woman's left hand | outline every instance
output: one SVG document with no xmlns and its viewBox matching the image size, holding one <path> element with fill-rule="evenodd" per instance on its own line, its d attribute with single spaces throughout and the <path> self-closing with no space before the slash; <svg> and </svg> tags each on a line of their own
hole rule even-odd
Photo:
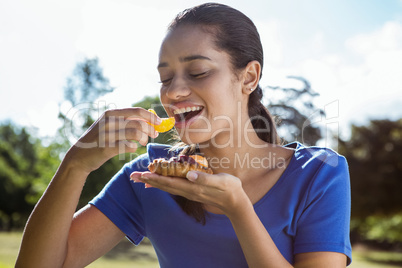
<svg viewBox="0 0 402 268">
<path fill-rule="evenodd" d="M 149 186 L 157 188 L 175 195 L 179 195 L 191 200 L 219 208 L 223 213 L 227 215 L 238 212 L 237 210 L 241 208 L 244 202 L 249 203 L 251 202 L 242 188 L 242 184 L 240 179 L 227 173 L 211 174 L 195 171 L 189 171 L 186 178 L 163 176 L 149 172 L 133 172 L 130 178 L 136 182 L 144 182 Z"/>
</svg>

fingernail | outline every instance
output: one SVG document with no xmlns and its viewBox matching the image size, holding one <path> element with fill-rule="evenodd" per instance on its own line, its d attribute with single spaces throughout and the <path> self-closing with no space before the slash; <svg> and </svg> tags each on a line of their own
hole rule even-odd
<svg viewBox="0 0 402 268">
<path fill-rule="evenodd" d="M 135 183 L 142 183 L 142 181 L 138 178 L 131 178 L 131 180 Z"/>
<path fill-rule="evenodd" d="M 198 174 L 196 172 L 190 171 L 188 173 L 187 171 L 186 177 L 188 180 L 193 181 L 197 180 L 198 176 Z"/>
<path fill-rule="evenodd" d="M 149 185 L 151 184 L 145 183 L 145 188 L 153 188 L 153 186 Z"/>
<path fill-rule="evenodd" d="M 139 182 L 138 175 L 136 174 L 132 174 L 131 173 L 130 178 L 133 182 Z"/>
</svg>

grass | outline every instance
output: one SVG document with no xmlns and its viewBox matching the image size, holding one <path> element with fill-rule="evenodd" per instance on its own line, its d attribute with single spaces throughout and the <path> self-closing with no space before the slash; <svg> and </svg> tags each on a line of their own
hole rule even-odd
<svg viewBox="0 0 402 268">
<path fill-rule="evenodd" d="M 391 268 L 402 267 L 402 252 L 391 252 L 376 250 L 368 248 L 363 245 L 353 245 L 353 259 L 352 264 L 348 267 L 355 268 Z"/>
<path fill-rule="evenodd" d="M 140 246 L 135 246 L 130 242 L 126 239 L 123 239 L 117 246 L 104 256 L 99 259 L 87 267 L 94 268 L 107 268 L 111 267 L 116 268 L 124 268 L 133 267 L 133 263 L 135 263 L 135 267 L 146 268 L 155 268 L 159 266 L 155 252 L 150 242 L 146 239 L 143 240 Z"/>
<path fill-rule="evenodd" d="M 94 268 L 125 268 L 132 267 L 135 263 L 135 267 L 144 268 L 154 268 L 159 267 L 156 255 L 151 244 L 148 240 L 144 239 L 140 246 L 133 246 L 127 239 L 123 239 L 117 246 L 108 253 L 87 267 Z M 17 257 L 21 240 L 22 234 L 21 232 L 14 232 L 8 233 L 4 232 L 0 232 L 0 268 L 13 268 Z"/>
<path fill-rule="evenodd" d="M 144 240 L 138 247 L 132 245 L 128 240 L 124 239 L 110 252 L 87 267 L 94 268 L 107 268 L 111 267 L 116 268 L 126 268 L 135 266 L 141 268 L 154 268 L 159 267 L 155 253 L 151 245 L 148 240 Z M 353 261 L 349 268 L 391 268 L 402 267 L 402 253 L 398 252 L 389 252 L 373 250 L 360 245 L 355 245 L 353 248 Z M 21 232 L 14 232 L 8 233 L 0 232 L 0 268 L 10 268 L 14 267 L 15 262 L 18 252 L 21 239 Z"/>
</svg>

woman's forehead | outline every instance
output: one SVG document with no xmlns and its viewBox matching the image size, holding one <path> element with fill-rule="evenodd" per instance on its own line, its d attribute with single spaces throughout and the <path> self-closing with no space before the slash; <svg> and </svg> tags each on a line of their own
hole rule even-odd
<svg viewBox="0 0 402 268">
<path fill-rule="evenodd" d="M 208 33 L 198 26 L 180 26 L 167 34 L 165 38 L 162 43 L 160 51 L 160 57 L 167 56 L 173 54 L 177 55 L 179 57 L 184 57 L 192 55 L 196 55 L 204 53 L 209 50 L 216 50 L 212 34 Z"/>
</svg>

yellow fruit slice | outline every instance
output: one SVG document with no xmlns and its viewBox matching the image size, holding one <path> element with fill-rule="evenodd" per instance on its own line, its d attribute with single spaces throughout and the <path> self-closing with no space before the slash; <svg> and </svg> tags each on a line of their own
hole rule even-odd
<svg viewBox="0 0 402 268">
<path fill-rule="evenodd" d="M 173 128 L 173 127 L 175 124 L 175 119 L 174 117 L 170 117 L 168 118 L 162 118 L 162 122 L 160 125 L 156 125 L 148 123 L 154 127 L 156 131 L 161 133 L 166 132 Z M 148 110 L 156 115 L 156 112 L 152 109 L 148 109 Z"/>
<path fill-rule="evenodd" d="M 198 155 L 190 155 L 189 157 L 193 158 L 198 164 L 207 168 L 208 168 L 208 163 L 207 159 L 202 156 Z"/>
</svg>

